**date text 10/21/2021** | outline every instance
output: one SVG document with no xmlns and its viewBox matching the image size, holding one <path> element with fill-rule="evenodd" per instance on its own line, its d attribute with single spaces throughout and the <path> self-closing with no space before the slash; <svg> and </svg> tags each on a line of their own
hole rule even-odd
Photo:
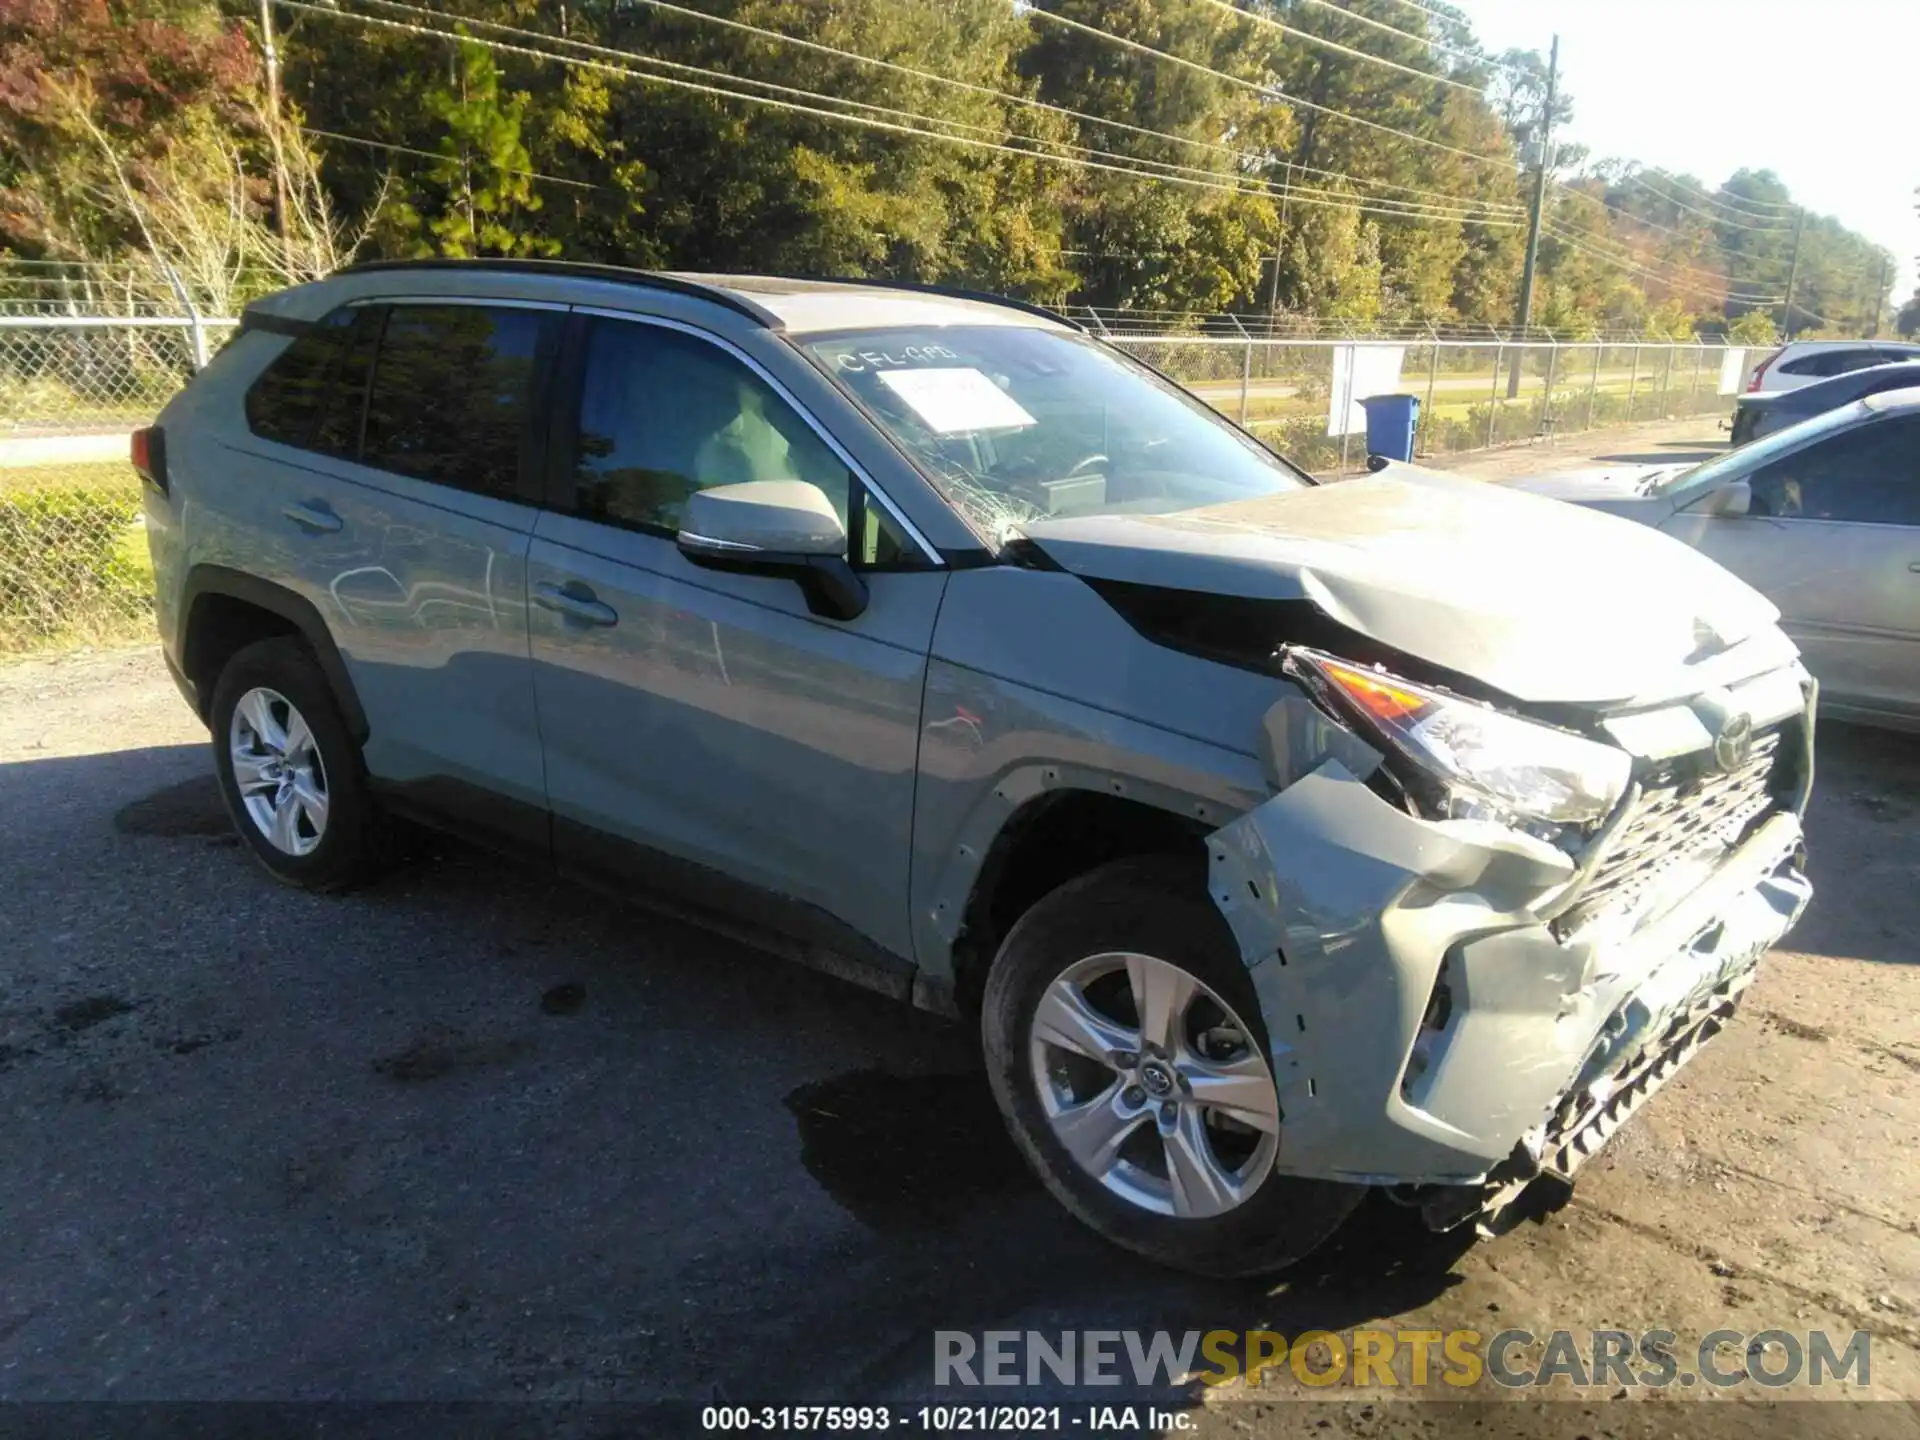
<svg viewBox="0 0 1920 1440">
<path fill-rule="evenodd" d="M 701 1413 L 703 1430 L 723 1432 L 832 1432 L 873 1435 L 892 1431 L 936 1433 L 997 1433 L 1054 1435 L 1079 1431 L 1090 1433 L 1177 1433 L 1193 1429 L 1199 1421 L 1195 1412 L 1147 1405 L 1026 1406 L 1022 1405 L 958 1404 L 910 1407 L 807 1405 L 771 1406 L 706 1406 Z"/>
</svg>

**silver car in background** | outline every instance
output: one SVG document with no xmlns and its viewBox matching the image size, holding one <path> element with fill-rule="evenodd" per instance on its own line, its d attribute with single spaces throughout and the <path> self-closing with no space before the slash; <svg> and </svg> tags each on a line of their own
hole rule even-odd
<svg viewBox="0 0 1920 1440">
<path fill-rule="evenodd" d="M 1904 729 L 1920 729 L 1920 387 L 1869 396 L 1771 434 L 1703 465 L 1632 471 L 1578 472 L 1519 482 L 1517 487 L 1633 518 L 1690 544 L 1772 599 L 1820 686 L 1823 715 Z"/>
</svg>

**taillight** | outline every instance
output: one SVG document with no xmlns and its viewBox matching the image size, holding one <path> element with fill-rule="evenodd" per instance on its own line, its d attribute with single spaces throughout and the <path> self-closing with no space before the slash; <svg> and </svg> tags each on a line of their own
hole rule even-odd
<svg viewBox="0 0 1920 1440">
<path fill-rule="evenodd" d="M 1758 392 L 1761 388 L 1765 374 L 1770 366 L 1780 357 L 1781 351 L 1775 351 L 1762 360 L 1755 370 L 1747 389 L 1749 393 Z"/>
<path fill-rule="evenodd" d="M 164 494 L 169 493 L 165 459 L 164 433 L 159 426 L 138 428 L 131 434 L 130 455 L 132 466 L 143 479 Z"/>
</svg>

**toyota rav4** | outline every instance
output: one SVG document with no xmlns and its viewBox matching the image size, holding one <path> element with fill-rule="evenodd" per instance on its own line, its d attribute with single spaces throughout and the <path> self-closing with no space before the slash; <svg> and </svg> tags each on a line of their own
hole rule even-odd
<svg viewBox="0 0 1920 1440">
<path fill-rule="evenodd" d="M 166 659 L 212 736 L 219 781 L 241 836 L 274 877 L 308 889 L 340 890 L 382 863 L 396 819 L 422 821 L 515 850 L 980 1027 L 988 1081 L 1019 1147 L 1056 1198 L 1106 1237 L 1165 1262 L 1214 1275 L 1270 1270 L 1307 1252 L 1377 1185 L 1442 1227 L 1498 1227 L 1571 1174 L 1717 1028 L 1807 900 L 1800 822 L 1812 777 L 1813 686 L 1766 600 L 1692 549 L 1629 521 L 1406 466 L 1323 485 L 1148 368 L 1054 315 L 1010 302 L 918 288 L 493 262 L 365 264 L 249 306 L 237 336 L 136 440 Z"/>
</svg>

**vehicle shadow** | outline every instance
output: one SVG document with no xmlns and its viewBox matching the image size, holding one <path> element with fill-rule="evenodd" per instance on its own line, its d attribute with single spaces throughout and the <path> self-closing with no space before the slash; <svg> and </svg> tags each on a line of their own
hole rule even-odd
<svg viewBox="0 0 1920 1440">
<path fill-rule="evenodd" d="M 1413 1214 L 1372 1199 L 1311 1259 L 1276 1279 L 1222 1284 L 1173 1273 L 1104 1244 L 1067 1215 L 1030 1176 L 1003 1129 L 963 1027 L 452 841 L 436 841 L 390 876 L 348 896 L 316 897 L 272 884 L 229 828 L 201 746 L 0 764 L 0 858 L 18 884 L 0 903 L 17 954 L 0 1035 L 10 1107 L 0 1118 L 0 1212 L 18 1217 L 17 1257 L 83 1242 L 142 1259 L 54 1276 L 0 1259 L 0 1293 L 18 1294 L 34 1324 L 0 1342 L 19 1395 L 98 1391 L 110 1372 L 159 1397 L 424 1396 L 621 1402 L 939 1400 L 1190 1404 L 1199 1382 L 1171 1375 L 1117 1386 L 964 1393 L 933 1387 L 936 1331 L 1159 1332 L 1342 1330 L 1427 1304 L 1452 1286 L 1468 1236 L 1429 1237 Z M 144 1303 L 168 1292 L 169 1323 L 85 1348 L 98 1312 Z M 127 915 L 166 916 L 164 931 L 126 923 Z M 50 1371 L 35 1356 L 91 1356 Z"/>
<path fill-rule="evenodd" d="M 925 1396 L 934 1370 L 935 1332 L 1036 1331 L 1056 1346 L 1064 1332 L 1123 1329 L 1168 1332 L 1177 1346 L 1185 1335 L 1227 1330 L 1238 1336 L 1267 1330 L 1291 1338 L 1312 1330 L 1344 1331 L 1429 1305 L 1459 1281 L 1456 1264 L 1474 1242 L 1471 1226 L 1440 1236 L 1427 1231 L 1416 1213 L 1372 1193 L 1329 1240 L 1308 1257 L 1276 1275 L 1220 1282 L 1180 1274 L 1103 1243 L 1076 1223 L 1041 1189 L 1014 1148 L 977 1070 L 907 1078 L 868 1071 L 834 1078 L 790 1095 L 808 1173 L 888 1250 L 892 1282 L 871 1334 L 899 1336 L 860 1368 L 856 1381 L 881 1393 Z M 1136 1384 L 1123 1358 L 1119 1385 L 1068 1385 L 1043 1372 L 1018 1392 L 1023 1405 L 1083 1401 L 1167 1405 L 1193 1402 L 1205 1384 L 1160 1372 L 1149 1385 Z M 936 1399 L 980 1398 L 956 1390 Z"/>
</svg>

